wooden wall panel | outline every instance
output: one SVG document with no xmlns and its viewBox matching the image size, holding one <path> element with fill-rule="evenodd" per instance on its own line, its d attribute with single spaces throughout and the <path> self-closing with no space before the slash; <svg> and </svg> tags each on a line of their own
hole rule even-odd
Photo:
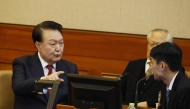
<svg viewBox="0 0 190 109">
<path fill-rule="evenodd" d="M 90 71 L 92 69 L 97 69 L 101 72 L 116 73 L 121 74 L 124 70 L 126 66 L 128 63 L 128 61 L 115 59 L 110 59 L 89 57 L 73 56 L 67 55 L 63 55 L 64 59 L 70 60 L 72 62 L 76 63 L 80 71 L 87 70 L 85 71 Z"/>
<path fill-rule="evenodd" d="M 0 29 L 0 35 L 1 39 L 0 48 L 8 49 L 12 49 L 28 51 L 35 51 L 35 49 L 32 39 L 32 31 L 33 27 L 29 26 L 21 26 L 1 24 L 0 27 L 1 31 Z"/>
<path fill-rule="evenodd" d="M 90 71 L 93 69 L 97 69 L 97 71 L 104 72 L 121 74 L 130 60 L 133 60 L 142 58 L 146 58 L 146 36 L 141 35 L 129 34 L 110 33 L 93 31 L 77 30 L 67 29 L 63 29 L 65 49 L 64 50 L 63 58 L 77 64 L 78 70 L 85 73 Z M 34 26 L 17 25 L 9 24 L 0 24 L 0 69 L 8 69 L 12 68 L 11 64 L 14 58 L 19 57 L 25 55 L 33 55 L 36 50 L 33 43 L 31 35 Z M 183 52 L 183 65 L 185 69 L 190 71 L 190 50 L 189 52 L 190 44 L 190 40 L 186 39 L 176 39 L 175 37 L 174 42 L 180 46 Z"/>
<path fill-rule="evenodd" d="M 109 33 L 94 32 L 84 31 L 68 30 L 64 30 L 65 49 L 65 54 L 74 54 L 84 56 L 99 57 L 103 58 L 122 59 L 131 59 L 142 58 L 146 56 L 146 46 L 146 41 L 144 37 L 139 35 L 140 36 L 135 36 L 131 37 L 132 35 L 117 34 Z M 78 48 L 74 50 L 68 48 Z M 136 48 L 142 48 L 140 49 L 134 49 Z M 137 39 L 139 40 L 134 40 Z"/>
<path fill-rule="evenodd" d="M 182 50 L 183 54 L 182 53 L 183 57 L 183 63 L 182 61 L 183 65 L 184 66 L 189 66 L 190 68 L 190 39 L 174 39 L 174 43 L 178 44 Z M 190 70 L 188 67 L 185 69 L 188 69 L 190 72 Z"/>
<path fill-rule="evenodd" d="M 34 52 L 24 51 L 17 50 L 13 49 L 15 50 L 9 49 L 0 49 L 1 53 L 0 51 L 0 62 L 5 63 L 12 63 L 13 60 L 17 57 L 28 55 L 30 55 L 34 54 Z"/>
<path fill-rule="evenodd" d="M 1 61 L 0 66 L 0 70 L 7 70 L 12 69 L 12 65 L 10 63 L 6 64 L 8 63 L 2 63 Z"/>
</svg>

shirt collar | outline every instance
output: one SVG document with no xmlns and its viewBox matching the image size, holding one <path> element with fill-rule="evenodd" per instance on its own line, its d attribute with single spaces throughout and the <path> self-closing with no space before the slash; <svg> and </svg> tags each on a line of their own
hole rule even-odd
<svg viewBox="0 0 190 109">
<path fill-rule="evenodd" d="M 151 60 L 147 59 L 146 64 L 150 63 L 150 61 Z"/>
<path fill-rule="evenodd" d="M 149 65 L 150 60 L 148 58 L 145 64 L 145 73 L 146 73 L 150 66 Z"/>
<path fill-rule="evenodd" d="M 167 85 L 166 90 L 172 90 L 172 88 L 174 81 L 176 77 L 179 72 L 179 70 L 172 79 L 169 85 L 169 88 Z"/>
<path fill-rule="evenodd" d="M 44 68 L 49 64 L 44 60 L 43 60 L 39 52 L 38 51 L 38 56 L 42 65 L 43 69 Z M 56 64 L 53 64 L 53 68 L 56 68 Z"/>
</svg>

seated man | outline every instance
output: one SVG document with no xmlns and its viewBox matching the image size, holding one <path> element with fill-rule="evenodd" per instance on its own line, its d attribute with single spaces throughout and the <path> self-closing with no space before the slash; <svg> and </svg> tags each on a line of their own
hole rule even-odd
<svg viewBox="0 0 190 109">
<path fill-rule="evenodd" d="M 134 100 L 135 96 L 136 85 L 139 80 L 144 77 L 145 77 L 145 73 L 147 72 L 149 68 L 149 64 L 148 63 L 150 62 L 149 57 L 150 57 L 149 54 L 151 49 L 161 43 L 166 42 L 172 42 L 173 38 L 172 36 L 167 30 L 163 29 L 153 29 L 147 36 L 147 59 L 141 59 L 130 61 L 127 66 L 124 72 L 123 73 L 123 77 L 121 78 L 122 84 L 122 99 L 124 104 L 134 103 L 135 99 Z M 139 83 L 138 92 L 138 106 L 147 107 L 156 107 L 156 103 L 158 102 L 158 93 L 161 89 L 161 86 L 162 82 L 160 81 L 155 81 L 153 76 L 149 77 L 150 78 Z"/>
<path fill-rule="evenodd" d="M 181 71 L 182 55 L 182 51 L 177 45 L 173 43 L 165 42 L 155 47 L 151 50 L 150 57 L 151 55 L 150 61 L 151 65 L 150 68 L 153 72 L 154 78 L 155 80 L 159 80 L 163 81 L 165 85 L 162 87 L 161 94 L 161 98 L 160 105 L 159 109 L 190 109 L 190 79 Z"/>
<path fill-rule="evenodd" d="M 67 103 L 68 98 L 67 79 L 67 74 L 69 73 L 73 73 L 77 74 L 77 66 L 74 64 L 68 61 L 60 59 L 62 58 L 62 56 L 64 47 L 64 43 L 62 33 L 62 25 L 52 21 L 44 21 L 36 26 L 33 31 L 32 34 L 33 41 L 37 50 L 37 52 L 32 56 L 26 56 L 20 57 L 15 59 L 12 64 L 13 68 L 12 84 L 12 88 L 15 95 L 15 102 L 14 109 L 46 109 L 46 108 L 48 101 L 48 95 L 46 94 L 38 94 L 34 92 L 35 88 L 35 81 L 40 80 L 38 79 L 47 80 L 52 80 L 63 81 L 64 83 L 62 87 L 57 92 L 56 98 L 55 99 L 55 103 L 58 104 L 63 104 Z M 55 105 L 54 108 L 52 109 L 55 109 Z"/>
</svg>

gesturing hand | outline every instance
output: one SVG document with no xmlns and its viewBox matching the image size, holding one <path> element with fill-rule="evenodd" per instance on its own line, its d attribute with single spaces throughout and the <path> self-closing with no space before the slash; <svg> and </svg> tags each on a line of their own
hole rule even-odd
<svg viewBox="0 0 190 109">
<path fill-rule="evenodd" d="M 60 73 L 61 74 L 64 74 L 64 71 L 57 71 L 59 72 L 55 72 L 49 75 L 45 76 L 40 79 L 45 80 L 52 80 L 61 81 L 65 81 L 61 78 L 59 78 Z"/>
</svg>

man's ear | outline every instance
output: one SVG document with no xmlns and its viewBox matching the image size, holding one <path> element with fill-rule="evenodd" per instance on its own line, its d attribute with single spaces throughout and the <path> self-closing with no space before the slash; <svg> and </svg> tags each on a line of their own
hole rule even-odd
<svg viewBox="0 0 190 109">
<path fill-rule="evenodd" d="M 164 71 L 166 68 L 166 63 L 162 61 L 160 63 L 161 71 Z"/>
<path fill-rule="evenodd" d="M 36 47 L 39 52 L 41 51 L 41 43 L 37 41 L 36 40 L 35 45 Z"/>
</svg>

